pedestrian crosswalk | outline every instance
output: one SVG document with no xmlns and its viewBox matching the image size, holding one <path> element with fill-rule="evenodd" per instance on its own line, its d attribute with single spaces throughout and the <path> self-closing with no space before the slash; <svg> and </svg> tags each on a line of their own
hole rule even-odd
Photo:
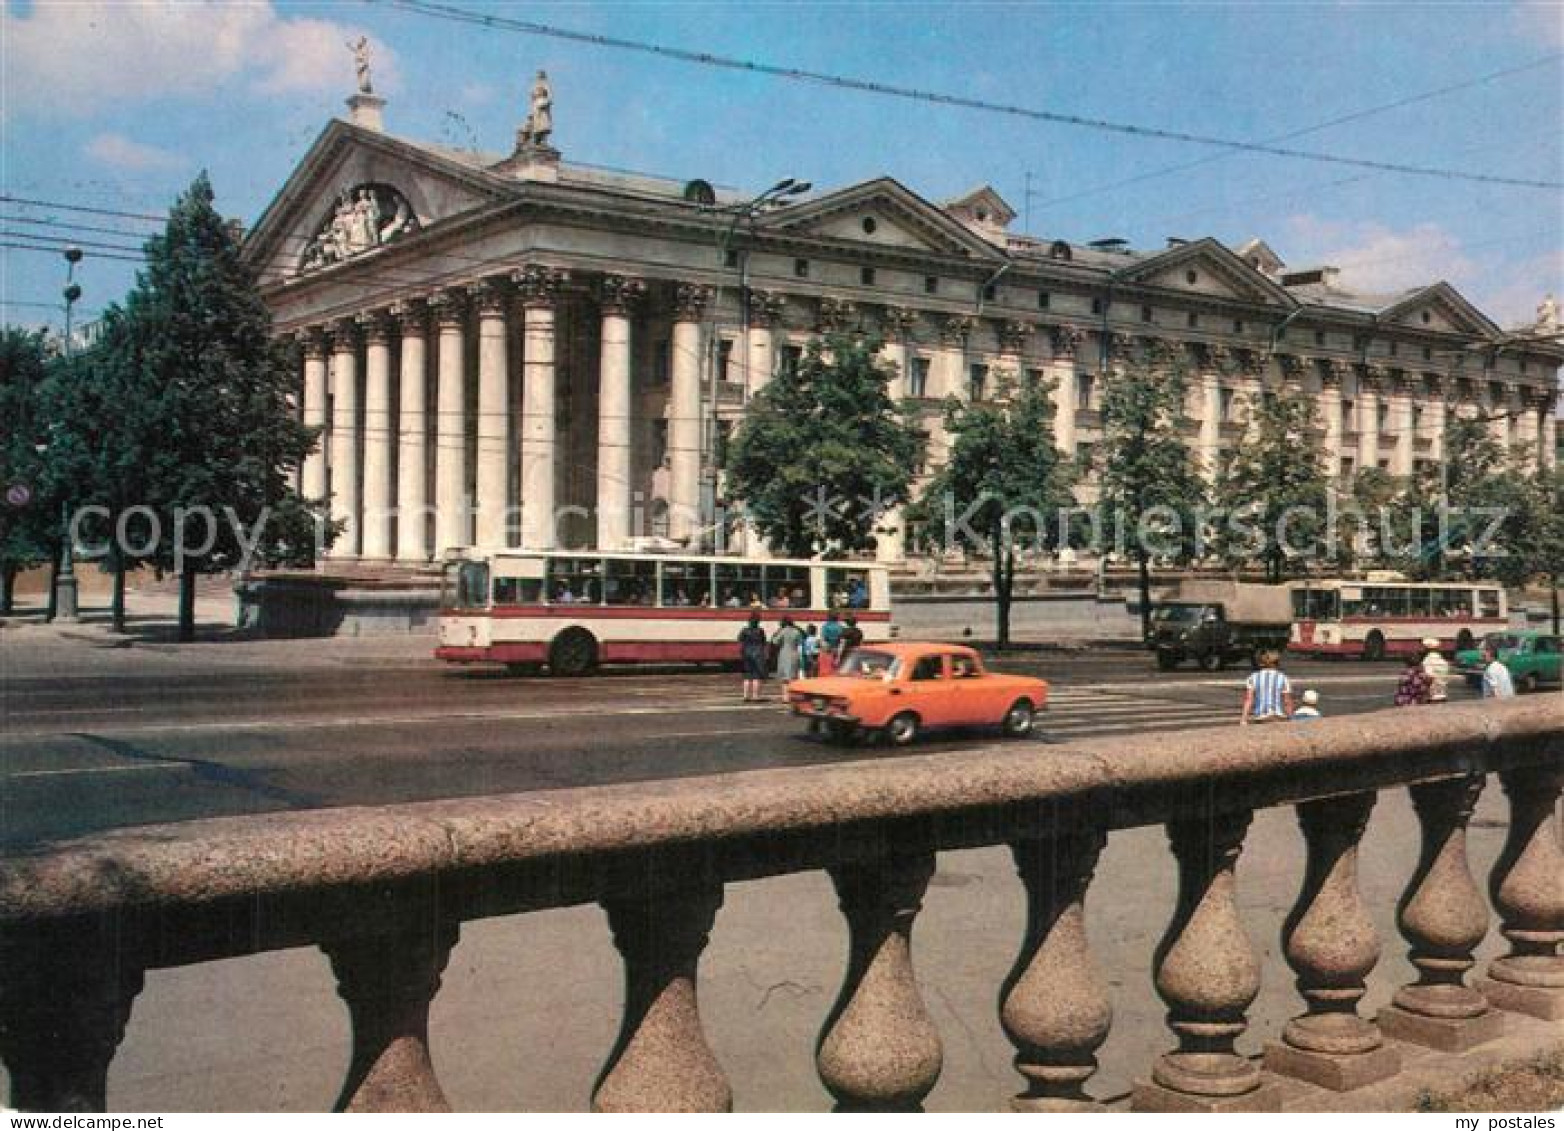
<svg viewBox="0 0 1564 1131">
<path fill-rule="evenodd" d="M 1226 704 L 1105 690 L 1056 688 L 1051 692 L 1047 711 L 1039 718 L 1035 731 L 1040 738 L 1051 741 L 1104 737 L 1120 734 L 1175 731 L 1237 723 L 1238 702 Z"/>
</svg>

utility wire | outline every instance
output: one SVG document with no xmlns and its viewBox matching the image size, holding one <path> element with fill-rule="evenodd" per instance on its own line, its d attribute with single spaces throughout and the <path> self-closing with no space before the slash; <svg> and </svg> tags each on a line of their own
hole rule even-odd
<svg viewBox="0 0 1564 1131">
<path fill-rule="evenodd" d="M 1149 139 L 1166 140 L 1216 147 L 1237 152 L 1249 152 L 1435 178 L 1530 188 L 1562 189 L 1564 182 L 1503 177 L 1435 167 L 1379 161 L 1217 137 L 1039 109 L 765 63 L 605 35 L 581 32 L 533 22 L 483 13 L 429 0 L 380 0 L 392 7 L 427 17 L 641 53 L 709 67 L 758 74 L 927 103 L 974 110 Z"/>
<path fill-rule="evenodd" d="M 165 225 L 168 219 L 167 215 L 160 216 L 156 215 L 90 207 L 36 199 L 18 197 L 7 194 L 0 194 L 0 202 L 47 208 L 56 208 L 67 211 L 147 221 Z"/>
<path fill-rule="evenodd" d="M 1564 53 L 1554 53 L 1526 63 L 1342 115 L 1320 123 L 1278 135 L 1260 139 L 1253 144 L 1268 145 L 1283 142 L 1417 103 L 1475 87 L 1558 62 Z M 1222 152 L 1150 170 L 1122 179 L 1104 183 L 1059 197 L 1042 201 L 1037 207 L 1042 208 L 1073 201 L 1159 177 L 1207 165 L 1232 156 L 1232 152 Z"/>
<path fill-rule="evenodd" d="M 52 218 L 44 219 L 13 215 L 0 215 L 0 223 L 13 223 L 47 228 L 66 233 L 78 231 L 114 235 L 134 239 L 149 238 L 146 234 L 119 228 L 89 225 L 57 220 Z"/>
<path fill-rule="evenodd" d="M 0 248 L 15 250 L 41 252 L 56 256 L 63 250 L 60 246 L 41 246 L 9 242 L 0 242 Z M 92 258 L 107 260 L 115 260 L 136 263 L 142 263 L 146 260 L 141 255 L 122 255 L 105 252 L 94 252 Z"/>
</svg>

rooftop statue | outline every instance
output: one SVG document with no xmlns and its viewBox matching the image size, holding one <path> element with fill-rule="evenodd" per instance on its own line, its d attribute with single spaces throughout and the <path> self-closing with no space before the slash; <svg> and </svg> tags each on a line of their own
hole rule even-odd
<svg viewBox="0 0 1564 1131">
<path fill-rule="evenodd" d="M 370 68 L 370 60 L 369 43 L 366 37 L 361 35 L 357 40 L 347 44 L 354 56 L 358 91 L 362 94 L 373 94 Z"/>
<path fill-rule="evenodd" d="M 1559 332 L 1561 327 L 1558 303 L 1550 292 L 1544 298 L 1537 308 L 1537 318 L 1536 325 L 1537 329 L 1547 332 Z"/>
<path fill-rule="evenodd" d="M 518 141 L 521 146 L 540 148 L 547 148 L 552 130 L 552 92 L 546 72 L 539 70 L 531 91 L 529 115 L 521 129 Z"/>
</svg>

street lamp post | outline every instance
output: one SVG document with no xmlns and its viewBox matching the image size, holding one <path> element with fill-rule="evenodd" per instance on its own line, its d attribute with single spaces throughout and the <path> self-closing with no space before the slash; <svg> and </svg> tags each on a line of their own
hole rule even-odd
<svg viewBox="0 0 1564 1131">
<path fill-rule="evenodd" d="M 701 495 L 704 535 L 715 549 L 717 520 L 716 503 L 718 478 L 716 444 L 718 429 L 718 378 L 716 360 L 718 348 L 716 334 L 708 334 L 705 352 L 707 410 L 702 416 L 703 483 Z M 766 206 L 810 191 L 812 184 L 789 177 L 783 179 L 745 203 L 731 208 L 732 218 L 718 240 L 718 262 L 721 270 L 728 271 L 728 259 L 740 222 L 751 223 Z M 738 255 L 738 295 L 741 323 L 740 347 L 748 365 L 748 254 L 746 250 Z M 713 319 L 720 301 L 712 303 Z"/>
<path fill-rule="evenodd" d="M 69 500 L 61 495 L 61 557 L 55 585 L 55 620 L 62 623 L 75 623 L 79 621 L 79 589 L 74 569 Z M 63 254 L 67 264 L 67 279 L 63 294 L 65 302 L 65 325 L 64 352 L 68 365 L 74 358 L 73 319 L 74 304 L 81 297 L 82 289 L 74 280 L 74 269 L 83 257 L 82 249 L 69 246 Z"/>
</svg>

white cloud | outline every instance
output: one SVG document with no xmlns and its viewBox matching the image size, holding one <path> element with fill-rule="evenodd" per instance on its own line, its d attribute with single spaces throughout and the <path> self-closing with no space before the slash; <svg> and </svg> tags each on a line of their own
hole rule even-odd
<svg viewBox="0 0 1564 1131">
<path fill-rule="evenodd" d="M 135 141 L 116 133 L 103 133 L 92 138 L 83 148 L 84 154 L 91 159 L 120 171 L 129 172 L 162 171 L 181 168 L 186 163 L 184 158 L 170 151 Z"/>
<path fill-rule="evenodd" d="M 1295 268 L 1326 264 L 1340 268 L 1340 285 L 1347 290 L 1376 295 L 1390 294 L 1443 281 L 1449 282 L 1501 327 L 1528 324 L 1536 318 L 1536 307 L 1546 292 L 1564 297 L 1564 250 L 1513 254 L 1518 242 L 1507 237 L 1467 248 L 1457 236 L 1435 223 L 1423 222 L 1401 230 L 1376 223 L 1333 221 L 1306 214 L 1288 218 L 1284 258 Z"/>
<path fill-rule="evenodd" d="M 1425 222 L 1400 230 L 1372 222 L 1338 222 L 1305 214 L 1292 216 L 1286 222 L 1292 253 L 1285 258 L 1299 265 L 1330 265 L 1341 269 L 1341 285 L 1350 290 L 1376 294 L 1391 293 L 1444 280 L 1458 286 L 1478 275 L 1482 266 L 1463 251 L 1459 239 L 1435 223 Z"/>
<path fill-rule="evenodd" d="M 237 82 L 265 93 L 354 89 L 353 61 L 346 43 L 358 34 L 348 26 L 321 20 L 283 17 L 265 0 L 237 0 L 207 4 L 176 3 L 165 0 L 119 3 L 114 0 L 85 0 L 74 3 L 35 4 L 24 16 L 9 5 L 0 10 L 0 39 L 5 43 L 5 98 L 12 112 L 52 111 L 83 116 L 119 103 L 204 94 Z M 376 87 L 394 84 L 394 59 L 388 48 L 371 39 Z"/>
</svg>

